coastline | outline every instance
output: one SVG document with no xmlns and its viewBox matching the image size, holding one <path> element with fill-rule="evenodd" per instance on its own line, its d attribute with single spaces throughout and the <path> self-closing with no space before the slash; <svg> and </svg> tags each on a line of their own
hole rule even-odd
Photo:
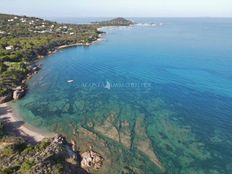
<svg viewBox="0 0 232 174">
<path fill-rule="evenodd" d="M 3 102 L 5 103 L 0 103 L 0 119 L 5 120 L 10 130 L 9 131 L 14 134 L 23 137 L 28 137 L 29 141 L 34 142 L 40 142 L 42 139 L 54 137 L 56 133 L 49 132 L 45 132 L 25 122 L 25 121 L 13 108 L 9 103 L 10 102 Z M 97 39 L 93 41 L 90 43 L 79 43 L 66 45 L 62 45 L 58 47 L 56 47 L 53 51 L 49 51 L 48 55 L 41 57 L 38 56 L 36 60 L 32 62 L 31 61 L 31 65 L 34 65 L 38 63 L 41 59 L 54 54 L 58 51 L 63 49 L 68 48 L 79 46 L 89 46 L 95 44 L 100 41 L 102 40 L 102 34 L 99 34 Z M 26 85 L 29 80 L 33 77 L 34 73 L 31 73 L 27 74 L 26 79 L 20 84 L 22 85 Z M 37 74 L 40 69 L 36 71 Z M 16 124 L 19 123 L 21 124 Z"/>
<path fill-rule="evenodd" d="M 38 73 L 41 68 L 41 66 L 37 64 L 40 60 L 46 57 L 48 57 L 56 53 L 60 50 L 73 47 L 82 46 L 89 46 L 97 43 L 98 42 L 103 41 L 102 36 L 104 32 L 103 32 L 99 34 L 98 34 L 97 38 L 94 40 L 90 42 L 82 43 L 78 43 L 63 45 L 57 46 L 50 50 L 47 50 L 47 54 L 45 55 L 37 55 L 36 58 L 29 63 L 29 67 L 30 66 L 35 68 L 31 68 L 27 74 L 25 76 L 17 88 L 21 88 L 22 90 L 19 94 L 20 96 L 16 98 L 18 99 L 22 98 L 27 92 L 27 83 L 33 76 L 33 75 Z M 16 91 L 15 88 L 12 92 L 2 96 L 0 96 L 0 104 L 6 103 L 14 100 L 14 92 Z M 101 27 L 96 30 L 100 31 Z M 35 70 L 33 69 L 36 68 Z"/>
<path fill-rule="evenodd" d="M 38 142 L 45 138 L 50 138 L 55 136 L 56 134 L 54 133 L 42 131 L 43 130 L 38 129 L 27 123 L 13 110 L 12 105 L 11 107 L 9 103 L 2 103 L 4 104 L 0 104 L 0 119 L 4 120 L 9 128 L 10 129 L 9 131 L 14 134 L 23 137 L 27 137 L 29 141 L 34 142 Z"/>
<path fill-rule="evenodd" d="M 41 61 L 39 60 L 48 56 L 50 56 L 56 53 L 57 51 L 67 48 L 82 46 L 89 46 L 97 43 L 98 42 L 102 41 L 103 40 L 102 37 L 103 33 L 99 34 L 98 33 L 98 37 L 97 39 L 92 41 L 89 43 L 88 42 L 84 43 L 78 43 L 63 45 L 53 48 L 55 49 L 51 51 L 48 51 L 48 54 L 44 56 L 40 57 L 42 56 L 38 56 L 36 60 L 36 62 Z M 99 32 L 101 28 L 98 28 L 98 30 Z"/>
</svg>

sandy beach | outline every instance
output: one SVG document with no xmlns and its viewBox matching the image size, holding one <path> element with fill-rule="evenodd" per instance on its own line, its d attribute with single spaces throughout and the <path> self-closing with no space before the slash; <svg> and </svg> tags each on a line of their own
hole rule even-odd
<svg viewBox="0 0 232 174">
<path fill-rule="evenodd" d="M 13 134 L 21 136 L 26 137 L 31 140 L 37 142 L 41 141 L 43 138 L 47 138 L 55 136 L 55 133 L 50 133 L 44 132 L 24 122 L 23 119 L 18 116 L 14 113 L 12 108 L 9 104 L 5 103 L 4 104 L 0 104 L 0 119 L 6 121 L 8 129 L 10 129 L 9 131 Z"/>
</svg>

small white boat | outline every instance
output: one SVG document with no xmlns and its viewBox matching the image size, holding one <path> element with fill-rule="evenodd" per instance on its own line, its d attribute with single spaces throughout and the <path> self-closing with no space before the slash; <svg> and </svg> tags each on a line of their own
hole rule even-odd
<svg viewBox="0 0 232 174">
<path fill-rule="evenodd" d="M 74 80 L 69 80 L 66 82 L 70 83 L 74 82 Z"/>
</svg>

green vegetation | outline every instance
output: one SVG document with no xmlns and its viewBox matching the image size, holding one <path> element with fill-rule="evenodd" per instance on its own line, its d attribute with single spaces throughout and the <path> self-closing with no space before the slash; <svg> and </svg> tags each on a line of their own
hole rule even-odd
<svg viewBox="0 0 232 174">
<path fill-rule="evenodd" d="M 65 173 L 72 173 L 70 168 L 69 170 L 66 165 L 66 158 L 68 154 L 63 145 L 53 143 L 53 139 L 45 139 L 35 145 L 30 145 L 26 143 L 23 139 L 19 138 L 9 137 L 10 136 L 0 139 L 0 164 L 1 168 L 0 170 L 0 174 L 7 174 L 18 173 L 25 174 L 48 173 L 58 174 Z M 78 170 L 79 165 L 75 168 Z M 69 171 L 70 172 L 65 171 L 67 168 Z M 7 143 L 8 145 L 3 146 Z"/>
<path fill-rule="evenodd" d="M 75 44 L 79 43 L 82 44 L 88 44 L 98 39 L 100 33 L 97 29 L 102 26 L 127 26 L 133 24 L 131 21 L 122 18 L 118 18 L 108 21 L 98 22 L 84 25 L 62 24 L 45 20 L 39 18 L 31 17 L 0 14 L 0 103 L 5 102 L 12 99 L 13 89 L 20 85 L 22 81 L 31 70 L 31 65 L 33 61 L 40 57 L 46 56 L 56 50 L 59 46 Z"/>
<path fill-rule="evenodd" d="M 63 24 L 59 24 L 41 19 L 23 16 L 19 16 L 9 15 L 0 14 L 0 96 L 12 96 L 13 87 L 14 88 L 20 85 L 22 80 L 25 79 L 26 75 L 31 69 L 30 65 L 32 61 L 39 57 L 47 55 L 53 51 L 59 46 L 80 43 L 84 44 L 89 43 L 97 39 L 99 32 L 96 25 L 79 25 Z"/>
<path fill-rule="evenodd" d="M 35 165 L 34 161 L 28 160 L 27 160 L 23 162 L 20 168 L 20 172 L 25 174 L 30 173 L 30 169 L 31 169 L 33 165 Z"/>
<path fill-rule="evenodd" d="M 1 154 L 0 157 L 3 158 L 1 157 L 6 157 L 16 153 L 21 153 L 27 146 L 26 142 L 20 137 L 9 136 L 5 131 L 4 136 L 4 138 L 0 139 L 0 146 L 2 146 L 2 144 L 6 144 L 6 145 L 2 147 L 5 147 L 1 150 Z"/>
<path fill-rule="evenodd" d="M 9 174 L 16 173 L 16 172 L 19 168 L 19 166 L 13 166 L 11 167 L 12 166 L 8 167 L 2 170 L 0 170 L 0 174 Z"/>
</svg>

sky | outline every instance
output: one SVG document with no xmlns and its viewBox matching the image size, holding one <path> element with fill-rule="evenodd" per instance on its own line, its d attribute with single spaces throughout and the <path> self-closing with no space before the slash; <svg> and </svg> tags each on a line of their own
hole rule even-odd
<svg viewBox="0 0 232 174">
<path fill-rule="evenodd" d="M 0 13 L 8 13 L 13 14 L 33 16 L 42 17 L 119 17 L 117 16 L 126 17 L 232 17 L 232 0 L 0 0 Z"/>
</svg>

